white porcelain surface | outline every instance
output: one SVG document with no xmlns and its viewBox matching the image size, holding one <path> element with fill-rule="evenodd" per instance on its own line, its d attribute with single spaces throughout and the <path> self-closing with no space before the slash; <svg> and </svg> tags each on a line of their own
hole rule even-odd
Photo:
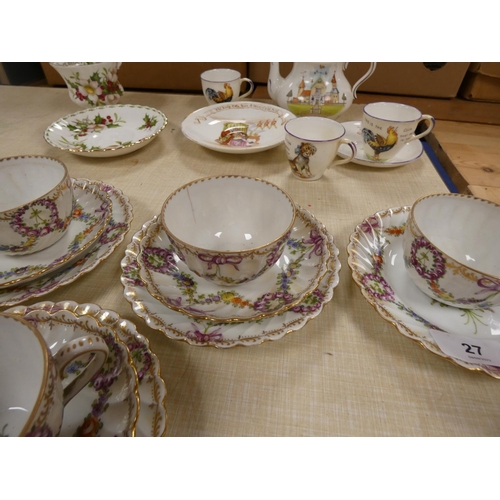
<svg viewBox="0 0 500 500">
<path fill-rule="evenodd" d="M 112 329 L 117 336 L 128 348 L 132 365 L 137 373 L 140 404 L 139 414 L 136 424 L 136 437 L 156 437 L 165 436 L 167 429 L 166 399 L 167 395 L 165 384 L 161 376 L 159 360 L 150 348 L 148 339 L 139 333 L 133 323 L 124 319 L 112 310 L 102 309 L 98 305 L 89 303 L 79 304 L 73 301 L 54 302 L 46 301 L 27 306 L 17 306 L 11 310 L 23 316 L 31 311 L 36 312 L 45 311 L 49 313 L 64 310 L 72 312 L 77 316 L 84 319 L 88 317 L 96 319 L 100 324 Z M 111 420 L 111 426 L 119 426 L 118 420 L 123 419 L 123 415 L 119 412 L 115 413 L 116 421 Z M 80 418 L 84 418 L 83 413 Z"/>
<path fill-rule="evenodd" d="M 46 129 L 44 136 L 46 141 L 52 146 L 61 150 L 88 157 L 110 157 L 124 155 L 140 149 L 150 143 L 165 127 L 167 123 L 167 118 L 161 111 L 149 107 L 137 105 L 110 105 L 85 110 L 69 115 L 54 122 Z"/>
<path fill-rule="evenodd" d="M 339 251 L 334 242 L 332 236 L 328 233 L 328 248 L 330 255 L 327 272 L 317 289 L 300 303 L 284 313 L 257 321 L 229 323 L 220 323 L 195 319 L 172 310 L 150 295 L 140 278 L 137 263 L 137 258 L 141 241 L 153 219 L 144 224 L 142 229 L 134 235 L 121 262 L 122 270 L 121 280 L 124 287 L 125 298 L 132 306 L 134 312 L 146 321 L 151 328 L 159 330 L 171 339 L 184 341 L 193 346 L 210 346 L 222 348 L 230 348 L 238 345 L 247 346 L 258 345 L 266 341 L 279 340 L 287 334 L 300 329 L 321 313 L 324 306 L 332 299 L 335 288 L 339 282 L 340 262 L 338 258 Z M 316 220 L 319 229 L 326 231 L 322 224 Z"/>
<path fill-rule="evenodd" d="M 454 193 L 442 193 L 423 197 L 416 201 L 412 207 L 403 239 L 405 262 L 408 274 L 417 287 L 432 298 L 451 306 L 469 309 L 495 307 L 500 306 L 500 260 L 498 256 L 500 245 L 500 205 L 471 196 Z"/>
<path fill-rule="evenodd" d="M 384 162 L 377 162 L 369 159 L 363 151 L 363 139 L 361 135 L 361 121 L 350 121 L 342 123 L 346 130 L 346 137 L 356 143 L 357 149 L 356 155 L 352 162 L 360 165 L 377 168 L 389 168 L 402 166 L 410 163 L 418 159 L 423 153 L 423 144 L 418 140 L 414 141 L 405 145 L 399 153 L 391 159 Z M 340 145 L 338 153 L 340 157 L 347 157 L 350 155 L 350 149 L 346 145 Z"/>
<path fill-rule="evenodd" d="M 65 234 L 72 217 L 73 195 L 71 180 L 66 166 L 61 162 L 53 158 L 38 156 L 20 156 L 0 159 L 0 254 L 17 255 L 25 255 L 40 251 L 54 244 Z"/>
<path fill-rule="evenodd" d="M 248 321 L 275 315 L 291 308 L 300 302 L 317 288 L 328 267 L 329 253 L 327 246 L 327 235 L 307 211 L 298 209 L 296 221 L 291 234 L 287 241 L 283 254 L 273 266 L 257 279 L 232 288 L 218 286 L 211 282 L 193 275 L 184 263 L 176 255 L 157 218 L 148 228 L 140 244 L 140 252 L 137 261 L 140 271 L 140 277 L 151 295 L 170 308 L 196 318 L 217 321 Z"/>
<path fill-rule="evenodd" d="M 235 69 L 218 68 L 205 71 L 200 75 L 203 93 L 209 105 L 238 101 L 247 97 L 254 91 L 254 83 L 248 78 L 242 78 L 240 73 Z M 242 82 L 248 82 L 249 88 L 244 94 L 240 95 Z"/>
<path fill-rule="evenodd" d="M 281 255 L 295 220 L 295 204 L 289 196 L 277 186 L 265 180 L 235 175 L 227 175 L 199 179 L 182 186 L 171 194 L 164 202 L 160 216 L 162 225 L 178 257 L 197 275 L 220 285 L 232 286 L 256 279 L 276 262 Z"/>
<path fill-rule="evenodd" d="M 16 314 L 31 323 L 41 334 L 53 355 L 71 345 L 73 340 L 91 333 L 104 340 L 109 350 L 109 354 L 105 364 L 92 380 L 65 406 L 60 435 L 64 437 L 77 436 L 83 437 L 106 436 L 134 436 L 139 412 L 139 403 L 137 374 L 131 360 L 127 347 L 117 336 L 112 328 L 101 324 L 95 318 L 88 316 L 78 316 L 68 310 L 51 307 L 43 309 L 31 306 L 8 309 L 9 313 Z M 67 366 L 65 373 L 68 377 L 79 371 L 84 367 L 77 361 Z"/>
<path fill-rule="evenodd" d="M 403 256 L 403 236 L 410 207 L 399 207 L 378 212 L 360 223 L 350 238 L 348 248 L 348 261 L 354 280 L 360 288 L 363 295 L 382 317 L 397 328 L 399 332 L 436 354 L 470 370 L 478 370 L 500 379 L 500 367 L 473 364 L 447 356 L 439 347 L 432 336 L 431 331 L 443 331 L 458 335 L 489 339 L 497 339 L 500 333 L 500 308 L 470 310 L 447 306 L 430 298 L 416 287 L 406 271 Z"/>
<path fill-rule="evenodd" d="M 112 203 L 107 194 L 94 185 L 88 185 L 86 180 L 72 179 L 74 196 L 72 220 L 62 238 L 49 247 L 33 254 L 13 256 L 0 253 L 0 287 L 8 287 L 25 282 L 58 269 L 79 255 L 93 244 L 105 230 L 112 214 Z"/>
<path fill-rule="evenodd" d="M 33 298 L 39 297 L 74 281 L 81 276 L 91 271 L 107 258 L 123 240 L 130 227 L 133 215 L 133 210 L 128 198 L 117 188 L 105 183 L 83 179 L 78 180 L 84 182 L 89 186 L 95 186 L 102 192 L 108 195 L 112 203 L 112 213 L 109 223 L 97 241 L 86 250 L 77 260 L 70 262 L 67 266 L 60 268 L 54 272 L 47 274 L 25 283 L 6 288 L 0 289 L 0 306 L 12 306 Z"/>
<path fill-rule="evenodd" d="M 182 123 L 182 132 L 188 139 L 208 149 L 231 154 L 246 154 L 259 152 L 276 147 L 284 141 L 285 134 L 284 125 L 289 119 L 294 118 L 293 114 L 283 109 L 273 105 L 255 102 L 237 102 L 233 103 L 216 104 L 200 109 L 190 114 Z"/>
</svg>

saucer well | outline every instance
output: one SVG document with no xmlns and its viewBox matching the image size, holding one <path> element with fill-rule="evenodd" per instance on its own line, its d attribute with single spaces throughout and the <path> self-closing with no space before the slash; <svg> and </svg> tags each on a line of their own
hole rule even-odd
<svg viewBox="0 0 500 500">
<path fill-rule="evenodd" d="M 161 111 L 149 107 L 137 105 L 109 105 L 84 110 L 67 116 L 52 123 L 45 131 L 44 138 L 53 147 L 82 156 L 105 157 L 110 157 L 128 154 L 149 144 L 165 127 L 167 123 L 167 118 Z"/>
<path fill-rule="evenodd" d="M 65 407 L 60 436 L 64 437 L 123 436 L 135 436 L 139 409 L 139 402 L 137 374 L 131 360 L 129 350 L 110 327 L 100 324 L 95 318 L 87 316 L 78 316 L 68 310 L 53 308 L 49 310 L 30 307 L 9 309 L 9 313 L 18 315 L 33 324 L 41 334 L 53 353 L 57 351 L 76 338 L 91 333 L 104 339 L 109 349 L 109 355 L 102 369 L 85 388 L 80 391 Z M 78 361 L 68 364 L 66 372 L 70 374 L 81 368 Z"/>
<path fill-rule="evenodd" d="M 166 435 L 167 427 L 166 399 L 167 395 L 165 384 L 161 376 L 159 360 L 150 348 L 148 339 L 137 332 L 135 325 L 131 322 L 120 317 L 116 312 L 101 308 L 95 304 L 79 304 L 73 301 L 52 302 L 46 301 L 27 306 L 18 306 L 8 311 L 25 316 L 32 311 L 44 311 L 51 314 L 57 311 L 66 310 L 81 318 L 89 317 L 94 318 L 102 325 L 112 329 L 120 340 L 126 345 L 130 353 L 132 365 L 137 373 L 140 404 L 139 414 L 136 427 L 136 437 L 160 437 Z"/>
<path fill-rule="evenodd" d="M 328 254 L 326 228 L 321 224 L 308 212 L 297 207 L 297 215 L 293 229 L 282 256 L 273 266 L 257 279 L 234 287 L 223 287 L 194 274 L 176 254 L 158 218 L 149 226 L 140 244 L 140 252 L 137 259 L 141 279 L 150 294 L 169 308 L 194 318 L 222 322 L 232 322 L 256 320 L 283 312 L 297 304 L 316 289 L 327 270 Z"/>
<path fill-rule="evenodd" d="M 331 301 L 335 288 L 339 282 L 340 262 L 338 256 L 339 251 L 335 244 L 331 235 L 327 233 L 329 255 L 328 270 L 317 288 L 300 303 L 283 313 L 257 321 L 230 323 L 220 323 L 192 318 L 172 310 L 150 295 L 140 279 L 137 258 L 140 251 L 140 243 L 153 219 L 144 224 L 142 229 L 134 235 L 121 262 L 122 272 L 121 281 L 124 287 L 124 295 L 135 313 L 146 321 L 151 328 L 159 330 L 171 339 L 184 341 L 193 346 L 209 346 L 221 348 L 230 348 L 238 345 L 247 346 L 258 345 L 266 341 L 279 340 L 289 333 L 299 330 L 311 320 L 319 315 L 326 304 Z"/>
<path fill-rule="evenodd" d="M 27 282 L 18 284 L 7 288 L 0 288 L 0 306 L 12 306 L 31 299 L 42 296 L 74 281 L 81 276 L 91 271 L 107 258 L 123 240 L 125 235 L 130 229 L 133 214 L 133 210 L 128 198 L 119 189 L 104 183 L 83 179 L 78 179 L 89 187 L 93 186 L 100 191 L 108 195 L 112 203 L 111 219 L 95 243 L 79 255 L 77 259 L 73 259 L 64 266 L 50 273 L 45 274 Z"/>
<path fill-rule="evenodd" d="M 288 111 L 270 104 L 244 101 L 240 101 L 207 106 L 191 113 L 182 123 L 182 132 L 188 139 L 208 149 L 231 154 L 246 154 L 259 152 L 273 148 L 284 142 L 285 135 L 284 126 L 286 122 L 295 116 Z"/>
<path fill-rule="evenodd" d="M 94 185 L 88 185 L 84 180 L 72 179 L 74 194 L 73 215 L 70 225 L 60 240 L 49 247 L 36 253 L 25 255 L 7 255 L 0 252 L 0 288 L 8 287 L 25 282 L 58 269 L 79 255 L 95 242 L 106 228 L 112 214 L 112 203 L 107 194 Z"/>
<path fill-rule="evenodd" d="M 416 160 L 423 154 L 423 148 L 422 143 L 418 140 L 413 141 L 405 145 L 401 151 L 394 157 L 388 161 L 380 162 L 370 160 L 365 154 L 363 150 L 363 142 L 361 134 L 361 121 L 351 121 L 342 123 L 346 131 L 345 138 L 349 139 L 356 143 L 357 149 L 357 153 L 352 162 L 364 166 L 379 168 L 387 168 L 403 166 Z M 340 145 L 338 155 L 344 158 L 349 157 L 351 153 L 350 148 L 345 145 Z"/>
<path fill-rule="evenodd" d="M 398 207 L 379 212 L 365 219 L 352 234 L 347 248 L 349 265 L 354 279 L 366 299 L 384 319 L 395 326 L 399 332 L 417 342 L 430 351 L 457 364 L 470 370 L 478 370 L 500 379 L 500 367 L 474 364 L 451 357 L 442 351 L 432 336 L 433 331 L 449 333 L 482 339 L 495 339 L 500 331 L 500 308 L 467 310 L 448 306 L 432 299 L 418 289 L 414 284 L 406 271 L 403 256 L 402 236 L 411 207 Z"/>
</svg>

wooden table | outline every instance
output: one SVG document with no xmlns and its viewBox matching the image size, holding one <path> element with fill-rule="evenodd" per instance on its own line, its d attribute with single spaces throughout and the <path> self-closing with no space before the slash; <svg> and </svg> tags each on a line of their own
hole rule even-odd
<svg viewBox="0 0 500 500">
<path fill-rule="evenodd" d="M 394 169 L 375 169 L 352 164 L 334 167 L 319 181 L 312 183 L 297 181 L 289 170 L 283 145 L 261 153 L 246 155 L 229 155 L 208 150 L 187 140 L 181 132 L 181 123 L 189 113 L 206 105 L 202 96 L 126 92 L 122 104 L 148 105 L 163 111 L 169 119 L 166 129 L 149 146 L 127 155 L 108 159 L 88 158 L 59 151 L 44 142 L 43 133 L 50 123 L 77 110 L 69 100 L 66 89 L 8 87 L 0 87 L 0 157 L 32 154 L 56 157 L 66 164 L 72 176 L 100 180 L 118 187 L 129 197 L 134 209 L 132 229 L 114 253 L 93 271 L 67 286 L 28 302 L 73 300 L 80 303 L 92 302 L 113 310 L 136 324 L 139 331 L 149 338 L 153 350 L 159 357 L 168 392 L 167 405 L 169 419 L 168 436 L 494 436 L 500 433 L 500 381 L 480 373 L 467 370 L 429 352 L 399 333 L 390 323 L 382 319 L 365 299 L 351 277 L 346 250 L 350 234 L 367 217 L 381 210 L 410 204 L 423 195 L 447 190 L 426 155 L 409 165 Z M 170 339 L 162 332 L 148 327 L 133 311 L 123 295 L 120 263 L 127 245 L 143 223 L 159 213 L 163 201 L 174 189 L 191 180 L 216 174 L 241 174 L 263 178 L 277 184 L 288 192 L 298 204 L 316 216 L 333 236 L 340 251 L 340 282 L 331 301 L 317 318 L 281 339 L 257 346 L 220 349 L 193 346 Z M 359 119 L 361 107 L 354 105 L 342 120 Z"/>
</svg>

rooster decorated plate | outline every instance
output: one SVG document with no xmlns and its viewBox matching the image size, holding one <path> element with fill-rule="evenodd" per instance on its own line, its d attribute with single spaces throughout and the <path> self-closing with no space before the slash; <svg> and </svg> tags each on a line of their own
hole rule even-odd
<svg viewBox="0 0 500 500">
<path fill-rule="evenodd" d="M 401 151 L 394 157 L 389 160 L 382 162 L 369 159 L 363 151 L 363 141 L 361 133 L 361 121 L 351 121 L 342 123 L 346 131 L 345 138 L 346 138 L 356 143 L 357 149 L 356 155 L 352 162 L 360 165 L 378 168 L 389 168 L 403 166 L 416 160 L 422 156 L 423 152 L 423 147 L 420 141 L 416 140 L 405 145 Z M 344 158 L 349 157 L 351 153 L 350 148 L 346 145 L 340 145 L 338 155 Z"/>
<path fill-rule="evenodd" d="M 263 103 L 241 101 L 212 105 L 198 110 L 190 114 L 182 123 L 182 132 L 190 140 L 206 148 L 221 152 L 232 154 L 245 154 L 254 153 L 274 148 L 283 142 L 285 137 L 284 124 L 296 116 L 281 107 Z"/>
<path fill-rule="evenodd" d="M 150 107 L 135 105 L 110 105 L 85 110 L 69 115 L 54 122 L 46 130 L 44 136 L 46 141 L 53 147 L 79 155 L 90 157 L 110 157 L 124 155 L 146 146 L 164 129 L 167 123 L 167 117 L 160 111 Z"/>
</svg>

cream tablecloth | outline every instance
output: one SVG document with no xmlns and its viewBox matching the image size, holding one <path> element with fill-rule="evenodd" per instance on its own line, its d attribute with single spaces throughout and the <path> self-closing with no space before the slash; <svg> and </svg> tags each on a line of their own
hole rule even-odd
<svg viewBox="0 0 500 500">
<path fill-rule="evenodd" d="M 31 154 L 53 156 L 64 162 L 73 176 L 104 181 L 118 187 L 129 197 L 134 209 L 133 228 L 113 254 L 93 271 L 74 282 L 30 303 L 42 300 L 92 302 L 113 310 L 136 324 L 139 331 L 149 338 L 152 348 L 159 358 L 168 393 L 168 436 L 487 436 L 500 434 L 500 382 L 483 374 L 469 371 L 431 353 L 405 337 L 379 316 L 363 297 L 351 277 L 346 250 L 350 234 L 363 219 L 379 210 L 411 204 L 422 195 L 447 190 L 426 155 L 410 165 L 394 169 L 376 169 L 350 164 L 330 169 L 322 179 L 313 183 L 301 182 L 293 177 L 287 164 L 283 145 L 268 151 L 247 155 L 229 155 L 208 150 L 187 140 L 181 132 L 181 123 L 189 113 L 206 105 L 202 96 L 127 92 L 121 103 L 148 105 L 163 111 L 168 118 L 168 125 L 158 138 L 144 148 L 124 156 L 106 159 L 83 157 L 59 151 L 46 143 L 43 134 L 47 126 L 55 120 L 78 110 L 70 101 L 65 89 L 0 86 L 0 157 Z M 282 339 L 257 346 L 220 349 L 191 346 L 184 342 L 168 339 L 163 333 L 149 328 L 133 311 L 123 295 L 120 265 L 127 243 L 144 222 L 159 213 L 163 201 L 171 191 L 188 181 L 205 176 L 218 174 L 242 174 L 263 178 L 281 186 L 302 206 L 315 215 L 333 235 L 340 250 L 341 269 L 340 282 L 331 301 L 316 319 Z M 341 121 L 360 119 L 361 107 L 354 104 Z"/>
</svg>

